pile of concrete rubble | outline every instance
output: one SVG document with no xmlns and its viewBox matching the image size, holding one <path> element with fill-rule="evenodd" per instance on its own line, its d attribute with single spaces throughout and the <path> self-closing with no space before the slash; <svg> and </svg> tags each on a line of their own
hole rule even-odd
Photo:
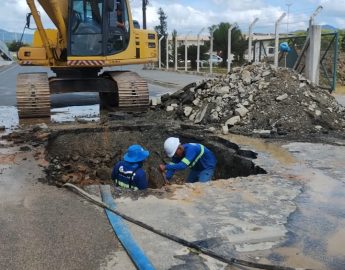
<svg viewBox="0 0 345 270">
<path fill-rule="evenodd" d="M 194 83 L 171 95 L 165 95 L 161 97 L 162 104 L 160 108 L 168 112 L 169 117 L 207 126 L 211 130 L 220 130 L 225 134 L 230 131 L 241 134 L 267 136 L 298 134 L 325 133 L 332 131 L 341 131 L 345 129 L 345 110 L 328 91 L 312 85 L 309 81 L 299 74 L 287 69 L 281 69 L 275 70 L 271 65 L 259 63 L 242 67 L 236 67 L 227 75 L 201 81 L 200 83 Z"/>
</svg>

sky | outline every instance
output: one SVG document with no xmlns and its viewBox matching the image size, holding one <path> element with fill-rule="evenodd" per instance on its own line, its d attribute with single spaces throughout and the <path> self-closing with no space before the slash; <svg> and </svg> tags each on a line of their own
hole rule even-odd
<svg viewBox="0 0 345 270">
<path fill-rule="evenodd" d="M 279 31 L 283 33 L 290 31 L 306 29 L 308 25 L 308 21 L 310 16 L 319 5 L 323 5 L 323 9 L 315 20 L 317 24 L 328 24 L 338 28 L 345 29 L 345 0 L 149 0 L 149 5 L 147 11 L 147 16 L 148 28 L 152 28 L 159 24 L 157 11 L 160 6 L 168 17 L 168 32 L 171 33 L 175 28 L 179 34 L 196 34 L 202 29 L 221 22 L 237 23 L 244 33 L 248 32 L 249 25 L 257 16 L 259 20 L 254 27 L 254 32 L 261 33 L 273 33 L 275 21 L 284 13 L 288 13 L 283 20 Z M 0 28 L 10 31 L 22 32 L 25 22 L 25 16 L 29 11 L 25 0 L 0 0 Z M 137 20 L 142 24 L 142 19 L 141 0 L 129 0 L 132 10 L 133 18 Z M 41 10 L 42 15 L 45 26 L 50 27 L 54 27 L 42 9 Z"/>
</svg>

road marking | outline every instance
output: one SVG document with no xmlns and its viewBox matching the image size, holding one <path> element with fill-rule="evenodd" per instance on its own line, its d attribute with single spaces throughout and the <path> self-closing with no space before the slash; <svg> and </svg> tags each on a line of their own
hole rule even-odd
<svg viewBox="0 0 345 270">
<path fill-rule="evenodd" d="M 13 69 L 19 67 L 18 63 L 17 65 L 16 63 L 15 65 L 9 68 L 4 70 L 5 71 L 0 72 L 0 76 Z"/>
</svg>

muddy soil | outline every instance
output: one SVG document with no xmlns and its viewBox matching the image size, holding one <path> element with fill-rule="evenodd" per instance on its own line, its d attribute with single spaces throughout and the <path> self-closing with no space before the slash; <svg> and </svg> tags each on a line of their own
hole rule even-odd
<svg viewBox="0 0 345 270">
<path fill-rule="evenodd" d="M 256 158 L 257 154 L 248 150 L 242 150 L 235 144 L 222 139 L 209 133 L 205 133 L 201 135 L 195 135 L 192 130 L 185 129 L 183 130 L 179 127 L 173 128 L 161 125 L 142 124 L 138 126 L 118 125 L 94 128 L 68 129 L 54 131 L 50 134 L 47 146 L 47 159 L 50 164 L 46 171 L 48 175 L 48 183 L 61 185 L 67 182 L 80 185 L 103 184 L 111 184 L 110 176 L 112 168 L 117 161 L 121 160 L 127 149 L 132 144 L 140 144 L 150 151 L 150 157 L 144 164 L 144 168 L 148 175 L 150 188 L 161 188 L 164 184 L 164 178 L 158 170 L 158 164 L 170 162 L 163 152 L 163 144 L 165 139 L 170 136 L 178 136 L 182 143 L 191 142 L 202 143 L 211 149 L 216 155 L 218 162 L 215 179 L 227 179 L 231 177 L 244 176 L 248 176 L 252 174 L 265 173 L 265 170 L 255 165 L 251 160 Z M 184 183 L 188 172 L 181 172 L 176 175 L 173 182 L 180 184 Z"/>
</svg>

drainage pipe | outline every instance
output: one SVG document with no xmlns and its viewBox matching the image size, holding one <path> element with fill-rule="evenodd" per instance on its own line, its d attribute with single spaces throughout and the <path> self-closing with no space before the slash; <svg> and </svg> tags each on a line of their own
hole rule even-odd
<svg viewBox="0 0 345 270">
<path fill-rule="evenodd" d="M 232 264 L 250 267 L 253 268 L 269 270 L 311 270 L 311 269 L 280 266 L 256 263 L 242 260 L 234 258 L 226 258 L 218 254 L 211 250 L 198 245 L 194 243 L 170 234 L 164 232 L 142 222 L 134 219 L 112 208 L 103 202 L 97 199 L 78 187 L 69 183 L 68 183 L 64 185 L 64 187 L 72 189 L 79 195 L 83 197 L 92 203 L 102 208 L 106 209 L 128 221 L 147 230 L 152 232 L 165 238 L 204 254 L 210 257 L 227 264 L 232 265 Z"/>
</svg>

